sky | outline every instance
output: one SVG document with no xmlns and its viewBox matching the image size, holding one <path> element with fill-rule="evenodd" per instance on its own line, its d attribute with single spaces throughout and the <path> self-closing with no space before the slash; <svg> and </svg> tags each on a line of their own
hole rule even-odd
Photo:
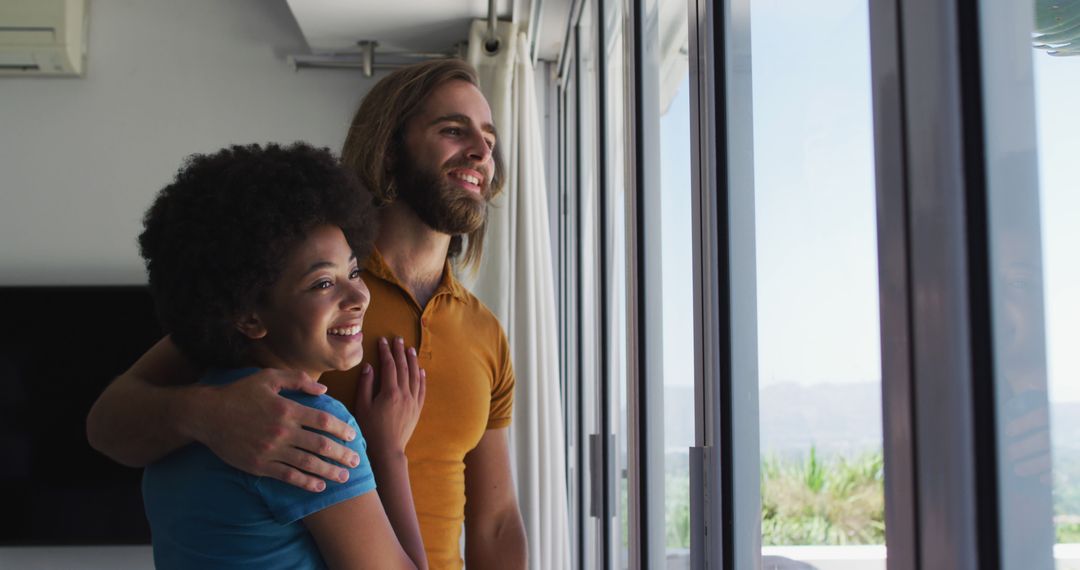
<svg viewBox="0 0 1080 570">
<path fill-rule="evenodd" d="M 876 225 L 867 1 L 853 0 L 808 3 L 791 0 L 753 0 L 752 30 L 759 376 L 762 387 L 775 383 L 880 382 Z M 1080 147 L 1080 113 L 1073 102 L 1080 89 L 1080 57 L 1056 58 L 1032 50 L 1036 75 L 1045 303 L 1050 392 L 1053 401 L 1080 401 L 1080 295 L 1075 294 L 1080 277 L 1080 177 L 1072 167 Z M 684 82 L 667 114 L 661 118 L 661 159 L 663 178 L 663 226 L 665 383 L 692 386 L 688 347 L 692 346 L 692 318 L 688 80 Z"/>
</svg>

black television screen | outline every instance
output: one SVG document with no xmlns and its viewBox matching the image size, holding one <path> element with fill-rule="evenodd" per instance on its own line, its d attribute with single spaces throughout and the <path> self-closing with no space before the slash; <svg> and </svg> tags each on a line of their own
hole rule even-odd
<svg viewBox="0 0 1080 570">
<path fill-rule="evenodd" d="M 0 518 L 0 545 L 149 544 L 149 533 L 140 496 L 141 469 L 128 468 L 115 463 L 90 448 L 85 436 L 85 421 L 88 410 L 103 388 L 162 336 L 147 287 L 0 287 L 0 458 L 0 490 L 5 515 Z"/>
</svg>

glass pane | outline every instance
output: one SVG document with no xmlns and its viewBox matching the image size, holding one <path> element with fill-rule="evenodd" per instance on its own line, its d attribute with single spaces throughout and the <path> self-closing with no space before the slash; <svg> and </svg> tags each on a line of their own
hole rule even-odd
<svg viewBox="0 0 1080 570">
<path fill-rule="evenodd" d="M 685 70 L 660 121 L 660 144 L 662 187 L 663 316 L 664 392 L 664 513 L 665 541 L 670 568 L 689 568 L 690 539 L 689 448 L 694 445 L 693 359 L 693 245 L 691 241 L 690 174 L 690 81 Z"/>
<path fill-rule="evenodd" d="M 580 314 L 582 335 L 580 357 L 582 368 L 580 390 L 583 439 L 586 455 L 584 506 L 586 510 L 584 568 L 601 567 L 606 548 L 611 548 L 605 537 L 604 519 L 592 516 L 593 507 L 600 508 L 603 498 L 591 496 L 592 482 L 605 477 L 599 465 L 594 470 L 588 459 L 598 443 L 589 436 L 609 433 L 601 423 L 601 407 L 605 401 L 600 394 L 601 360 L 604 356 L 601 345 L 601 304 L 604 300 L 600 280 L 599 250 L 601 233 L 599 211 L 599 144 L 597 128 L 597 54 L 593 12 L 596 6 L 591 2 L 585 2 L 575 31 L 576 39 L 577 92 L 579 141 L 578 190 L 580 246 Z"/>
<path fill-rule="evenodd" d="M 885 568 L 884 505 L 876 215 L 871 100 L 868 3 L 864 0 L 838 0 L 823 3 L 755 0 L 751 1 L 754 161 L 756 217 L 760 456 L 762 555 L 767 568 L 793 559 L 818 567 Z"/>
<path fill-rule="evenodd" d="M 604 152 L 606 183 L 604 190 L 606 201 L 606 240 L 605 244 L 608 281 L 608 313 L 609 409 L 615 446 L 615 523 L 613 531 L 614 568 L 629 568 L 628 524 L 627 373 L 627 356 L 626 251 L 625 115 L 623 7 L 620 2 L 603 2 L 603 10 L 604 94 L 605 145 Z"/>
<path fill-rule="evenodd" d="M 994 374 L 997 408 L 999 504 L 1001 512 L 1002 568 L 1009 570 L 1040 567 L 1076 568 L 1080 562 L 1080 447 L 1077 443 L 1080 432 L 1080 359 L 1076 358 L 1080 309 L 1075 292 L 1080 280 L 1080 267 L 1075 250 L 1080 241 L 1080 201 L 1074 165 L 1076 149 L 1080 148 L 1080 117 L 1075 108 L 1075 89 L 1080 87 L 1080 56 L 1080 35 L 1080 3 L 1037 0 L 1013 3 L 981 3 L 981 21 L 983 46 L 987 178 L 990 231 L 990 283 L 993 320 Z"/>
<path fill-rule="evenodd" d="M 1042 210 L 1043 259 L 1047 331 L 1047 347 L 1049 359 L 1050 398 L 1055 404 L 1055 441 L 1080 451 L 1080 429 L 1068 433 L 1057 433 L 1057 417 L 1077 416 L 1066 407 L 1057 408 L 1057 404 L 1071 403 L 1080 409 L 1080 351 L 1075 349 L 1080 338 L 1080 296 L 1075 294 L 1080 281 L 1080 258 L 1074 251 L 1080 239 L 1077 223 L 1080 218 L 1080 194 L 1077 190 L 1079 177 L 1073 167 L 1076 150 L 1080 148 L 1080 114 L 1076 110 L 1075 94 L 1080 87 L 1080 57 L 1054 57 L 1042 52 L 1035 52 L 1035 87 L 1039 157 L 1039 170 Z M 1071 535 L 1069 542 L 1080 542 L 1080 523 L 1072 531 L 1058 532 L 1059 539 Z M 1080 519 L 1080 504 L 1068 507 L 1068 514 Z M 1080 485 L 1080 471 L 1068 478 Z M 1063 455 L 1055 457 L 1055 463 L 1069 463 Z M 1080 487 L 1070 493 L 1080 498 Z"/>
<path fill-rule="evenodd" d="M 1075 253 L 1080 240 L 1080 194 L 1075 163 L 1076 152 L 1080 147 L 1080 116 L 1075 107 L 1075 95 L 1080 89 L 1080 57 L 1055 57 L 1036 51 L 1034 64 L 1039 160 L 1040 200 L 1042 207 L 1043 292 L 1044 296 L 1047 363 L 1053 460 L 1053 505 L 1057 566 L 1062 569 L 1080 567 L 1080 349 L 1080 295 L 1076 295 L 1080 282 L 1080 257 Z M 1026 284 L 1038 288 L 1038 280 Z"/>
<path fill-rule="evenodd" d="M 664 469 L 664 520 L 667 569 L 689 568 L 690 529 L 689 518 L 689 448 L 695 444 L 694 389 L 694 309 L 693 272 L 691 153 L 687 2 L 683 0 L 660 0 L 659 5 L 659 115 L 660 137 L 661 215 L 662 326 Z"/>
<path fill-rule="evenodd" d="M 567 424 L 568 484 L 571 547 L 575 564 L 579 566 L 584 546 L 582 529 L 586 514 L 584 488 L 585 450 L 581 414 L 581 384 L 578 366 L 578 339 L 580 335 L 578 312 L 577 263 L 578 240 L 577 235 L 578 188 L 577 177 L 577 100 L 575 67 L 570 65 L 560 96 L 560 125 L 561 135 L 560 158 L 562 165 L 560 176 L 561 191 L 560 242 L 560 313 L 562 320 L 561 350 L 564 382 L 564 415 Z"/>
<path fill-rule="evenodd" d="M 694 389 L 694 300 L 693 293 L 691 184 L 689 102 L 689 77 L 684 73 L 665 113 L 661 116 L 662 226 L 664 410 L 665 540 L 669 568 L 689 568 L 689 448 L 695 444 Z"/>
</svg>

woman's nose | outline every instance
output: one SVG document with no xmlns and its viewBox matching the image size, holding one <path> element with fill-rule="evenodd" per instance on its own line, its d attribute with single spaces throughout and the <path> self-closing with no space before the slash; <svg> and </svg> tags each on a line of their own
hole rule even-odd
<svg viewBox="0 0 1080 570">
<path fill-rule="evenodd" d="M 351 287 L 347 295 L 343 301 L 346 310 L 365 312 L 370 300 L 367 288 L 361 283 Z"/>
</svg>

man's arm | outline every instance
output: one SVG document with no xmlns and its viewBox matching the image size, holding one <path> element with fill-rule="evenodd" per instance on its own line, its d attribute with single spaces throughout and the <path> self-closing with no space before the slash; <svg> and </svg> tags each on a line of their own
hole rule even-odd
<svg viewBox="0 0 1080 570">
<path fill-rule="evenodd" d="M 192 441 L 191 437 L 172 428 L 192 413 L 191 408 L 206 392 L 205 387 L 191 385 L 197 380 L 199 372 L 177 349 L 167 336 L 154 345 L 126 372 L 109 385 L 92 407 L 87 418 L 87 436 L 91 446 L 118 462 L 127 466 L 141 467 Z"/>
<path fill-rule="evenodd" d="M 127 466 L 144 466 L 193 441 L 199 441 L 232 466 L 255 475 L 272 477 L 316 492 L 326 488 L 322 478 L 340 480 L 348 472 L 316 457 L 313 453 L 353 466 L 358 459 L 348 448 L 302 428 L 311 427 L 350 441 L 355 435 L 347 425 L 331 415 L 278 396 L 280 390 L 300 390 L 312 394 L 321 394 L 326 388 L 299 373 L 265 370 L 224 387 L 213 387 L 194 384 L 200 372 L 180 352 L 167 336 L 144 354 L 129 370 L 108 386 L 91 409 L 87 419 L 87 437 L 93 448 Z"/>
<path fill-rule="evenodd" d="M 466 566 L 471 570 L 500 569 L 523 569 L 527 567 L 527 541 L 512 479 L 507 428 L 487 429 L 478 446 L 465 457 L 466 468 L 465 551 Z"/>
</svg>

